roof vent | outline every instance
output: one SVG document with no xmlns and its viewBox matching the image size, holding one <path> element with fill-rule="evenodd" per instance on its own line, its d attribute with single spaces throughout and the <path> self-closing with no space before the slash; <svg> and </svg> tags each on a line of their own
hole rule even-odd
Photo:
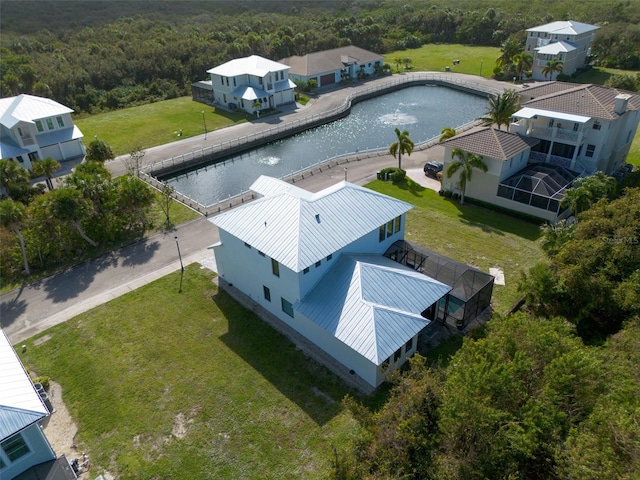
<svg viewBox="0 0 640 480">
<path fill-rule="evenodd" d="M 319 222 L 320 224 L 320 216 L 321 215 L 317 214 L 316 213 L 315 218 L 318 224 Z"/>
</svg>

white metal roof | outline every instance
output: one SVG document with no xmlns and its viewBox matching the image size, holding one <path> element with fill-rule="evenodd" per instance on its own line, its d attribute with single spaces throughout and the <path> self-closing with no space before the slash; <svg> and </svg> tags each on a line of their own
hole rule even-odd
<svg viewBox="0 0 640 480">
<path fill-rule="evenodd" d="M 254 247 L 293 271 L 298 272 L 346 246 L 414 207 L 410 204 L 344 181 L 314 194 L 300 194 L 300 189 L 292 189 L 288 191 L 274 190 L 275 193 L 210 219 L 218 227 Z"/>
<path fill-rule="evenodd" d="M 560 112 L 539 109 L 528 107 L 524 107 L 513 115 L 512 117 L 529 119 L 537 115 L 547 118 L 561 119 L 577 123 L 586 123 L 592 118 L 590 117 L 583 116 Z"/>
<path fill-rule="evenodd" d="M 1 441 L 48 415 L 48 411 L 34 387 L 20 360 L 4 332 L 0 330 L 0 441 Z"/>
<path fill-rule="evenodd" d="M 312 193 L 308 191 L 282 180 L 271 177 L 262 174 L 249 188 L 261 196 L 270 196 L 282 194 L 289 194 L 296 197 L 310 199 L 313 197 Z"/>
<path fill-rule="evenodd" d="M 600 28 L 600 27 L 588 24 L 569 20 L 571 21 L 557 21 L 527 29 L 528 32 L 541 32 L 562 35 L 576 35 L 596 30 Z"/>
<path fill-rule="evenodd" d="M 18 96 L 0 99 L 0 124 L 8 128 L 11 128 L 20 122 L 34 123 L 35 120 L 42 119 L 73 112 L 73 110 L 50 99 L 23 94 Z"/>
<path fill-rule="evenodd" d="M 568 42 L 564 41 L 555 41 L 541 47 L 536 48 L 537 52 L 541 54 L 556 55 L 560 53 L 564 53 L 572 51 L 577 50 L 576 46 Z"/>
<path fill-rule="evenodd" d="M 207 73 L 219 75 L 227 77 L 231 77 L 248 74 L 260 77 L 264 77 L 269 73 L 284 70 L 288 70 L 289 66 L 255 55 L 251 56 L 235 59 L 213 68 L 207 71 Z"/>
<path fill-rule="evenodd" d="M 419 314 L 436 302 L 452 288 L 381 255 L 353 255 L 343 254 L 329 271 L 307 296 L 294 305 L 294 309 L 311 320 L 378 366 L 431 322 Z"/>
</svg>

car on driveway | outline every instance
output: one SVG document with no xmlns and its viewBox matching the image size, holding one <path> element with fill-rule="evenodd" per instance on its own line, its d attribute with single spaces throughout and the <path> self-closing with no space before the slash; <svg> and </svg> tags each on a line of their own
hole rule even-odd
<svg viewBox="0 0 640 480">
<path fill-rule="evenodd" d="M 429 176 L 438 179 L 442 176 L 440 174 L 443 169 L 443 163 L 434 161 L 430 161 L 425 164 L 423 169 L 426 176 Z"/>
</svg>

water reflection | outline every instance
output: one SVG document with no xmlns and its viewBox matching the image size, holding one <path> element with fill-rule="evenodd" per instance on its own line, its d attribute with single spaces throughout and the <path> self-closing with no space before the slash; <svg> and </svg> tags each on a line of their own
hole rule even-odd
<svg viewBox="0 0 640 480">
<path fill-rule="evenodd" d="M 442 128 L 460 126 L 482 115 L 487 106 L 484 98 L 444 87 L 432 86 L 418 86 L 404 89 L 356 104 L 350 115 L 342 119 L 267 145 L 234 157 L 232 162 L 217 166 L 211 165 L 167 180 L 176 190 L 206 205 L 213 204 L 246 190 L 262 174 L 281 177 L 311 165 L 336 156 L 376 148 L 387 148 L 396 138 L 394 129 L 408 130 L 413 141 L 419 143 L 437 136 Z"/>
</svg>

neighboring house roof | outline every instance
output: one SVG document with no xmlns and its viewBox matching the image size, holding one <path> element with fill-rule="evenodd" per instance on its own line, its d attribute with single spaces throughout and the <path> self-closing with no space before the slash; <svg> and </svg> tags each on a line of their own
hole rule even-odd
<svg viewBox="0 0 640 480">
<path fill-rule="evenodd" d="M 18 356 L 3 331 L 0 331 L 0 442 L 47 416 L 49 412 L 34 387 Z"/>
<path fill-rule="evenodd" d="M 470 130 L 469 132 L 457 135 L 441 143 L 446 147 L 458 148 L 470 153 L 480 155 L 505 161 L 538 144 L 540 141 L 534 138 L 526 137 L 489 127 Z"/>
<path fill-rule="evenodd" d="M 578 48 L 573 44 L 566 41 L 556 41 L 540 47 L 534 49 L 540 54 L 556 55 L 560 53 L 564 53 L 576 50 Z"/>
<path fill-rule="evenodd" d="M 0 99 L 0 124 L 8 128 L 14 127 L 17 123 L 22 122 L 32 123 L 36 120 L 74 112 L 73 110 L 50 99 L 23 94 L 13 97 Z"/>
<path fill-rule="evenodd" d="M 382 363 L 430 323 L 421 313 L 449 292 L 452 288 L 427 276 L 380 255 L 355 255 L 343 254 L 329 271 L 318 283 L 310 293 L 294 305 L 294 309 L 314 322 L 376 365 Z"/>
<path fill-rule="evenodd" d="M 541 32 L 560 35 L 577 35 L 599 29 L 600 27 L 588 24 L 570 20 L 571 21 L 556 21 L 546 24 L 526 29 L 527 32 Z"/>
<path fill-rule="evenodd" d="M 213 68 L 207 71 L 207 73 L 219 75 L 227 77 L 231 77 L 248 74 L 260 77 L 264 77 L 269 73 L 288 69 L 288 66 L 256 55 L 235 59 Z"/>
<path fill-rule="evenodd" d="M 377 61 L 384 60 L 382 56 L 352 45 L 343 47 L 311 53 L 303 56 L 292 56 L 281 59 L 280 62 L 291 67 L 290 74 L 305 76 L 309 76 L 338 70 L 343 68 L 349 64 L 356 64 L 360 65 Z"/>
<path fill-rule="evenodd" d="M 522 106 L 589 117 L 608 119 L 614 119 L 620 116 L 614 110 L 617 95 L 629 95 L 627 110 L 640 110 L 640 94 L 598 85 L 588 84 L 565 84 L 570 87 L 543 96 L 539 96 L 523 104 Z M 530 95 L 532 89 L 527 89 L 522 92 L 523 95 Z"/>
<path fill-rule="evenodd" d="M 344 181 L 317 193 L 299 195 L 297 188 L 272 194 L 210 219 L 212 223 L 267 255 L 297 273 L 323 259 L 413 208 L 410 204 Z M 259 179 L 258 184 L 264 186 L 264 181 Z"/>
</svg>

